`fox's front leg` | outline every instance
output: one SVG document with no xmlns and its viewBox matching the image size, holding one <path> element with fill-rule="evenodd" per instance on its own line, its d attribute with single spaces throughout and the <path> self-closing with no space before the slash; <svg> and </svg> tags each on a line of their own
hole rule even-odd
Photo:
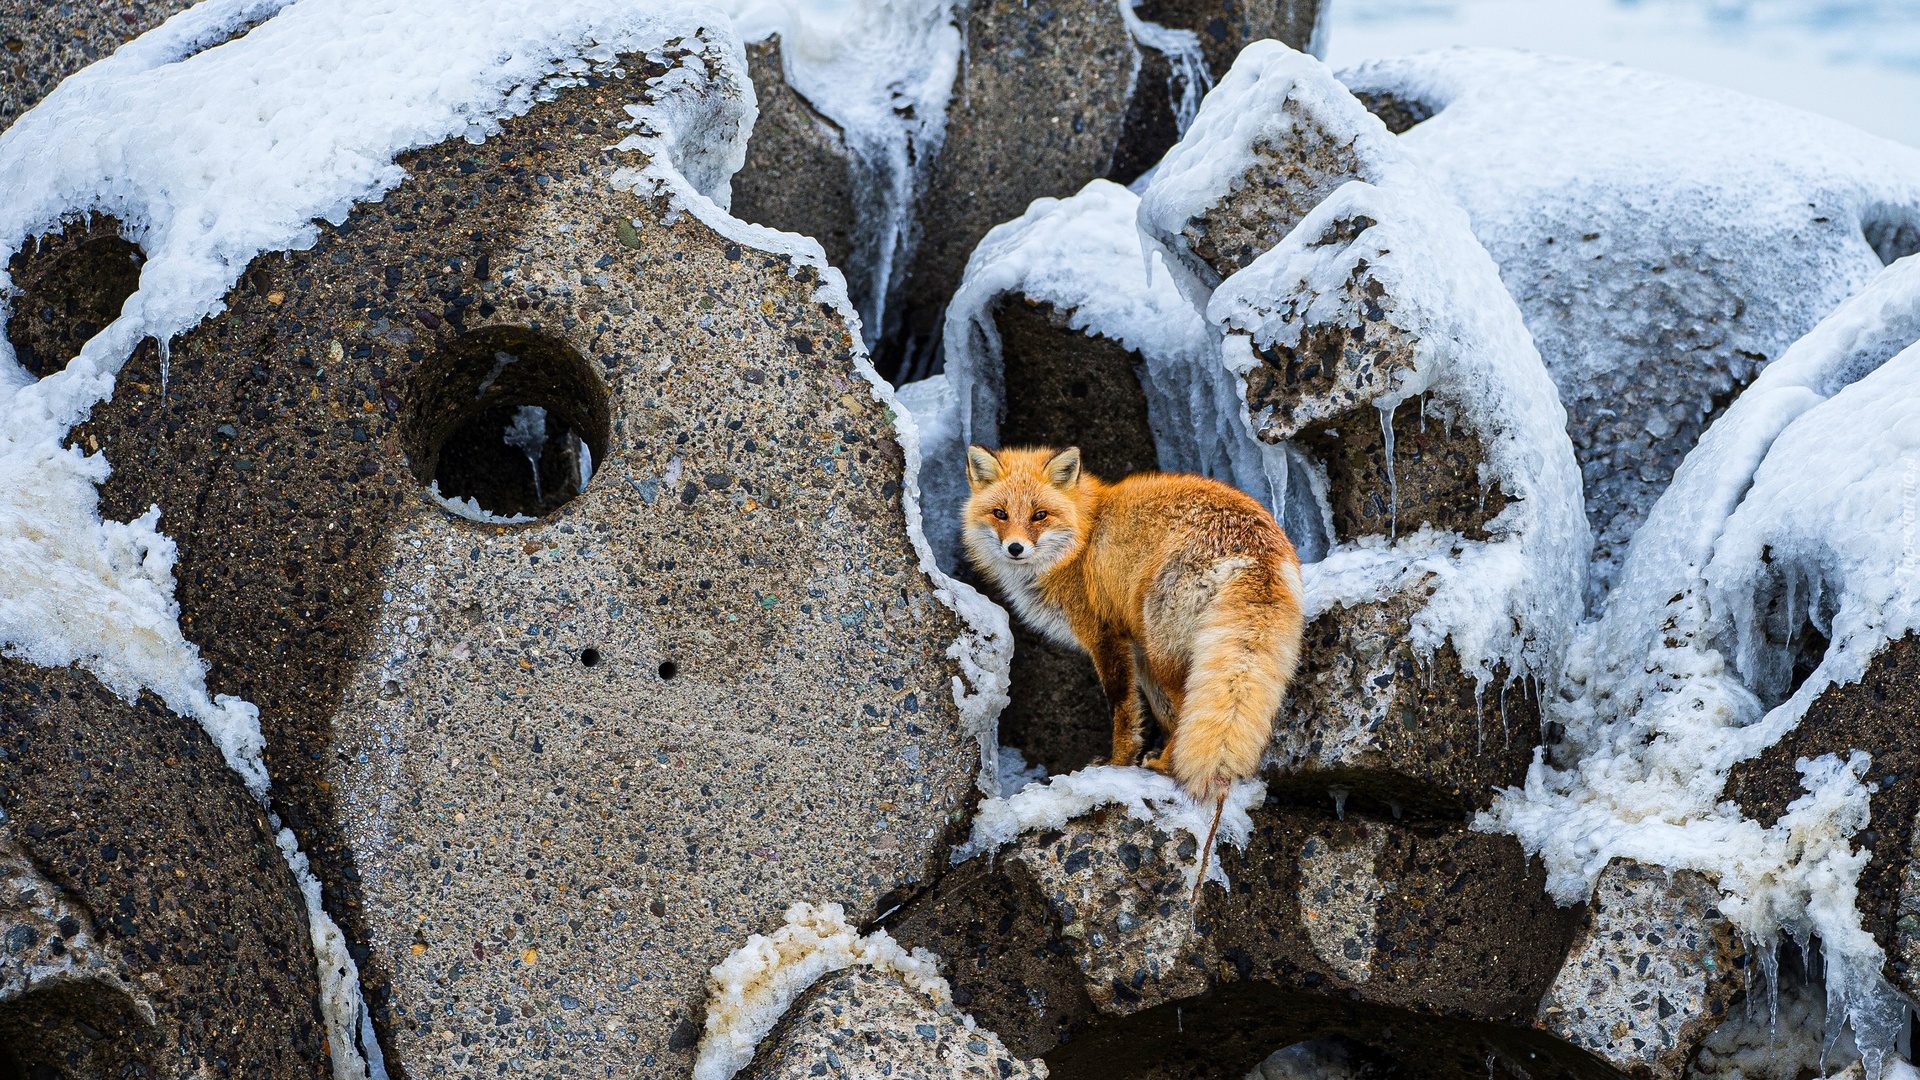
<svg viewBox="0 0 1920 1080">
<path fill-rule="evenodd" d="M 1100 683 L 1112 710 L 1112 750 L 1109 763 L 1113 765 L 1132 765 L 1141 751 L 1142 719 L 1139 708 L 1139 695 L 1135 680 L 1134 653 L 1131 643 L 1121 638 L 1103 636 L 1096 641 L 1090 651 Z"/>
</svg>

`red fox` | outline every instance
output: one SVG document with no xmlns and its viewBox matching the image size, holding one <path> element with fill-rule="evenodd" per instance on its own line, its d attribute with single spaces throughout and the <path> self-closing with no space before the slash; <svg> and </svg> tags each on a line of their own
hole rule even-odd
<svg viewBox="0 0 1920 1080">
<path fill-rule="evenodd" d="M 1300 654 L 1303 625 L 1299 563 L 1290 541 L 1262 504 L 1230 486 L 1197 475 L 1141 473 L 1108 485 L 1082 470 L 1079 449 L 1005 449 L 996 453 L 974 445 L 968 449 L 967 472 L 972 494 L 964 514 L 963 539 L 972 562 L 1000 587 L 1018 614 L 1041 633 L 1089 653 L 1112 711 L 1111 765 L 1133 765 L 1143 749 L 1139 699 L 1144 696 L 1166 734 L 1165 748 L 1145 765 L 1176 778 L 1201 806 L 1223 798 L 1232 782 L 1255 774 Z"/>
</svg>

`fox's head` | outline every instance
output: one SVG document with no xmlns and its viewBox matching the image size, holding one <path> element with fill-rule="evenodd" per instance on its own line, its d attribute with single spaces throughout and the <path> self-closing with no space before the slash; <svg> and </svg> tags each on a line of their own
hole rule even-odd
<svg viewBox="0 0 1920 1080">
<path fill-rule="evenodd" d="M 990 450 L 971 445 L 967 457 L 967 474 L 972 493 L 964 513 L 963 539 L 974 562 L 984 571 L 1015 570 L 1035 574 L 1046 570 L 1073 551 L 1081 540 L 1083 514 L 1080 499 L 1082 478 L 1080 452 L 1077 447 L 1056 451 L 1047 448 Z"/>
</svg>

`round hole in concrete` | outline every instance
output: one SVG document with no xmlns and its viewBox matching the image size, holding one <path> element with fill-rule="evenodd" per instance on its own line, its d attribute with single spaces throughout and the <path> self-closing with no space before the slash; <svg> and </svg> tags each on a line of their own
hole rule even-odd
<svg viewBox="0 0 1920 1080">
<path fill-rule="evenodd" d="M 50 233 L 29 241 L 8 261 L 8 271 L 17 290 L 4 330 L 18 362 L 37 378 L 62 370 L 88 340 L 119 316 L 127 298 L 137 290 L 145 255 L 140 247 L 121 236 L 118 220 L 96 213 L 87 219 L 70 221 L 60 233 Z"/>
<path fill-rule="evenodd" d="M 605 386 L 582 355 L 561 340 L 526 327 L 494 326 L 473 330 L 450 341 L 423 362 L 410 379 L 400 430 L 416 481 L 437 492 L 443 505 L 463 517 L 494 521 L 537 518 L 550 513 L 579 495 L 610 448 L 610 407 Z"/>
<path fill-rule="evenodd" d="M 664 680 L 671 680 L 675 678 L 680 671 L 676 662 L 672 660 L 665 660 L 658 666 L 658 674 Z"/>
<path fill-rule="evenodd" d="M 590 668 L 598 665 L 601 660 L 601 655 L 598 649 L 593 647 L 587 647 L 580 652 L 580 660 L 583 665 Z"/>
</svg>

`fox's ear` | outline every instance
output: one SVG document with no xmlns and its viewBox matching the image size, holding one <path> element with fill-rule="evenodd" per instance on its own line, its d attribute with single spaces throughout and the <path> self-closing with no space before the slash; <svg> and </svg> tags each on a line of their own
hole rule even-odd
<svg viewBox="0 0 1920 1080">
<path fill-rule="evenodd" d="M 967 456 L 967 476 L 971 490 L 977 492 L 999 480 L 1002 475 L 1002 469 L 998 460 L 991 451 L 976 445 L 968 447 Z"/>
<path fill-rule="evenodd" d="M 1048 460 L 1045 469 L 1049 482 L 1058 488 L 1069 489 L 1076 485 L 1081 475 L 1081 453 L 1079 447 L 1070 447 L 1061 451 Z"/>
</svg>

